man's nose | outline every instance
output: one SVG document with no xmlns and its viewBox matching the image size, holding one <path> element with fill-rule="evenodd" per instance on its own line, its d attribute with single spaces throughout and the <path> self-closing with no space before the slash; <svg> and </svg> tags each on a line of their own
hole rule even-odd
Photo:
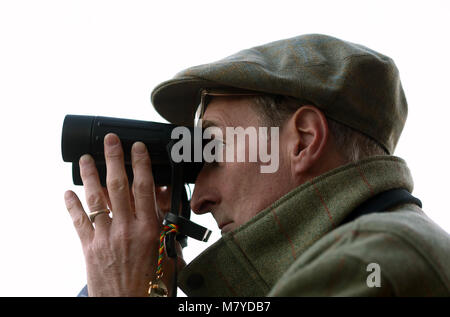
<svg viewBox="0 0 450 317">
<path fill-rule="evenodd" d="M 190 204 L 192 210 L 197 214 L 203 214 L 209 212 L 214 204 L 214 202 L 210 200 L 208 200 L 204 194 L 200 193 L 200 191 L 196 185 L 193 192 Z"/>
<path fill-rule="evenodd" d="M 203 214 L 211 211 L 220 201 L 220 196 L 218 192 L 215 187 L 207 183 L 205 178 L 206 174 L 201 172 L 197 178 L 194 189 L 191 199 L 190 205 L 192 210 L 197 214 Z"/>
<path fill-rule="evenodd" d="M 191 198 L 190 205 L 191 209 L 197 214 L 200 214 L 200 212 L 198 212 L 201 205 L 201 202 L 198 196 L 199 196 L 198 194 L 197 185 L 194 189 L 194 191 Z"/>
</svg>

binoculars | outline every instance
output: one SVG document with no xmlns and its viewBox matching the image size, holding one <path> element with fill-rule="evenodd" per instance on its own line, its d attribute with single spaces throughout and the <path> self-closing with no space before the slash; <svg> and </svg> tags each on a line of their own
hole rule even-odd
<svg viewBox="0 0 450 317">
<path fill-rule="evenodd" d="M 146 145 L 151 159 L 154 181 L 157 186 L 171 185 L 172 165 L 176 164 L 182 173 L 181 182 L 185 184 L 194 183 L 197 176 L 203 165 L 201 160 L 176 162 L 172 161 L 170 146 L 179 141 L 179 137 L 172 137 L 172 131 L 178 126 L 171 124 L 159 123 L 155 122 L 95 116 L 67 115 L 64 120 L 62 135 L 62 155 L 64 162 L 72 162 L 72 176 L 74 185 L 82 185 L 78 161 L 81 156 L 88 153 L 94 158 L 102 185 L 106 187 L 106 169 L 103 143 L 105 135 L 111 132 L 117 134 L 121 141 L 124 153 L 125 167 L 130 184 L 132 183 L 133 177 L 130 154 L 133 143 L 140 140 Z M 200 151 L 203 144 L 196 144 L 192 139 L 191 148 L 191 154 L 195 151 L 194 146 L 200 147 Z M 196 128 L 188 128 L 193 136 Z"/>
</svg>

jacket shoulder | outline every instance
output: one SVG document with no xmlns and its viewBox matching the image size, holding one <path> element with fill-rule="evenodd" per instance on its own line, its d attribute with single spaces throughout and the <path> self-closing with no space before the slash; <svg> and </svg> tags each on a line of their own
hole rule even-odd
<svg viewBox="0 0 450 317">
<path fill-rule="evenodd" d="M 404 205 L 392 212 L 375 213 L 360 217 L 331 231 L 316 242 L 294 262 L 272 289 L 268 296 L 433 296 L 450 296 L 450 236 L 426 216 L 421 209 L 414 205 Z M 380 287 L 372 287 L 368 280 L 371 275 L 370 267 L 379 268 Z"/>
</svg>

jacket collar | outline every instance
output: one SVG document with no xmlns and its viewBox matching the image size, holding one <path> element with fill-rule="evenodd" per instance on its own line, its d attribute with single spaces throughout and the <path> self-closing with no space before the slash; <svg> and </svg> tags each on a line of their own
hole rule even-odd
<svg viewBox="0 0 450 317">
<path fill-rule="evenodd" d="M 240 227 L 226 234 L 196 258 L 179 274 L 179 287 L 189 296 L 265 296 L 280 277 L 297 258 L 316 241 L 335 228 L 357 207 L 369 198 L 383 191 L 395 188 L 405 188 L 412 193 L 413 183 L 410 172 L 405 162 L 400 158 L 392 156 L 377 156 L 336 168 L 294 189 Z"/>
</svg>

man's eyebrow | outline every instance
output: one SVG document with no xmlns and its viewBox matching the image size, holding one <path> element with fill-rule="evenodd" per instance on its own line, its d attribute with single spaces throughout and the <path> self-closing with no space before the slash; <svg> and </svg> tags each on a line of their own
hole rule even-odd
<svg viewBox="0 0 450 317">
<path fill-rule="evenodd" d="M 223 126 L 219 123 L 211 120 L 202 120 L 202 128 L 206 128 L 205 129 L 209 127 L 219 127 Z"/>
</svg>

